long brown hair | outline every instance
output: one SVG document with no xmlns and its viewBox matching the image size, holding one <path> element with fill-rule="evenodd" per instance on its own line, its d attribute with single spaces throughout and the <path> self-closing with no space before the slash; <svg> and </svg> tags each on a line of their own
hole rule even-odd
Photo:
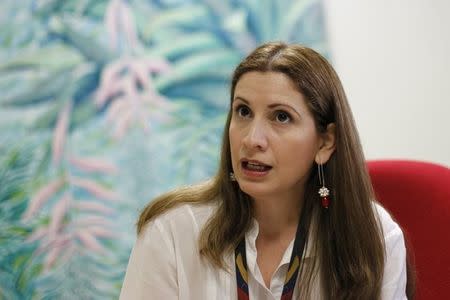
<svg viewBox="0 0 450 300">
<path fill-rule="evenodd" d="M 283 72 L 296 84 L 298 91 L 304 95 L 315 121 L 318 132 L 324 132 L 330 123 L 335 123 L 336 149 L 324 168 L 327 186 L 332 190 L 332 203 L 326 212 L 321 206 L 316 192 L 319 186 L 316 164 L 312 169 L 306 184 L 303 207 L 307 212 L 308 219 L 315 223 L 309 233 L 314 255 L 310 267 L 302 269 L 302 298 L 308 298 L 311 279 L 319 274 L 321 285 L 321 295 L 326 299 L 380 299 L 384 265 L 384 239 L 378 220 L 374 213 L 373 203 L 374 195 L 368 174 L 362 149 L 351 111 L 340 80 L 331 65 L 320 54 L 306 47 L 281 43 L 267 43 L 257 48 L 239 64 L 233 75 L 231 85 L 231 102 L 233 101 L 235 86 L 243 74 L 251 71 L 266 72 Z M 203 185 L 184 188 L 170 192 L 155 199 L 143 211 L 137 223 L 138 235 L 149 220 L 180 203 L 196 203 L 217 202 L 217 209 L 201 231 L 199 242 L 200 253 L 218 267 L 225 268 L 223 258 L 224 254 L 233 250 L 249 228 L 253 212 L 252 202 L 249 196 L 240 190 L 237 183 L 230 181 L 229 175 L 232 171 L 228 129 L 232 112 L 230 108 L 224 131 L 219 169 L 215 177 Z"/>
</svg>

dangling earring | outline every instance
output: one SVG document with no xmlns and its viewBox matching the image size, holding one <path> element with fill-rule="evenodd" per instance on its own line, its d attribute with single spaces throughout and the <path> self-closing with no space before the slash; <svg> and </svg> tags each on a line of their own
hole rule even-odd
<svg viewBox="0 0 450 300">
<path fill-rule="evenodd" d="M 230 172 L 229 175 L 230 181 L 236 181 L 236 178 L 233 172 Z"/>
<path fill-rule="evenodd" d="M 317 164 L 318 166 L 318 170 L 319 182 L 321 186 L 321 187 L 318 192 L 319 195 L 321 199 L 321 203 L 323 208 L 328 209 L 330 202 L 329 196 L 330 192 L 328 188 L 325 187 L 325 179 L 323 169 L 323 165 L 321 164 Z"/>
</svg>

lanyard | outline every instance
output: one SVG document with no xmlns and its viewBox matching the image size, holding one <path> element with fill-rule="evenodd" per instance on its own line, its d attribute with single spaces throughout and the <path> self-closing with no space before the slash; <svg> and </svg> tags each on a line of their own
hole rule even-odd
<svg viewBox="0 0 450 300">
<path fill-rule="evenodd" d="M 283 288 L 281 298 L 281 300 L 288 300 L 292 299 L 293 293 L 297 279 L 300 267 L 300 261 L 303 255 L 306 241 L 307 229 L 305 216 L 302 214 L 300 223 L 297 228 L 296 235 L 290 261 Z M 239 243 L 235 250 L 235 262 L 237 286 L 237 290 L 238 300 L 249 300 L 248 279 L 248 270 L 246 258 L 245 236 Z"/>
</svg>

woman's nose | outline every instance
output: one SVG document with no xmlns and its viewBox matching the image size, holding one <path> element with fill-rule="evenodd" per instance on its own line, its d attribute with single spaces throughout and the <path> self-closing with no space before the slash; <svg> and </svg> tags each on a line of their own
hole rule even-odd
<svg viewBox="0 0 450 300">
<path fill-rule="evenodd" d="M 267 129 L 264 123 L 262 122 L 257 120 L 253 120 L 253 121 L 249 126 L 248 130 L 243 140 L 244 145 L 249 149 L 255 149 L 264 150 L 266 149 L 268 144 L 267 135 Z"/>
</svg>

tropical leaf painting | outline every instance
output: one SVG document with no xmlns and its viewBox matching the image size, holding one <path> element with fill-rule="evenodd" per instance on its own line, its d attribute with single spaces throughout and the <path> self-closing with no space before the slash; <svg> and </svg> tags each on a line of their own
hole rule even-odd
<svg viewBox="0 0 450 300">
<path fill-rule="evenodd" d="M 20 0 L 4 0 L 0 7 L 0 299 L 114 299 L 118 297 L 131 248 L 135 239 L 134 224 L 140 210 L 153 197 L 176 186 L 200 181 L 214 174 L 217 165 L 220 141 L 228 105 L 229 80 L 234 67 L 252 49 L 264 41 L 277 40 L 306 44 L 328 55 L 320 0 Z"/>
</svg>

